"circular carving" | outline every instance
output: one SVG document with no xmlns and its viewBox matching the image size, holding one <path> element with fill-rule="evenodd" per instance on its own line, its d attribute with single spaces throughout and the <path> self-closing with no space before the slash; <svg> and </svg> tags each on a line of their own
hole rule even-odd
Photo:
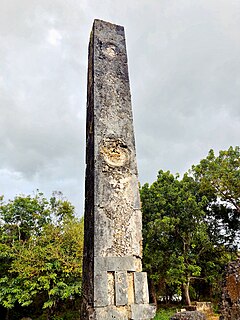
<svg viewBox="0 0 240 320">
<path fill-rule="evenodd" d="M 128 162 L 129 157 L 129 153 L 126 145 L 125 145 L 121 142 L 117 140 L 110 140 L 104 142 L 101 148 L 101 152 L 104 158 L 104 159 L 109 166 L 115 166 L 119 167 L 122 166 Z"/>
<path fill-rule="evenodd" d="M 103 53 L 107 56 L 111 58 L 112 58 L 116 56 L 118 52 L 118 49 L 116 45 L 112 43 L 108 43 L 103 49 Z"/>
</svg>

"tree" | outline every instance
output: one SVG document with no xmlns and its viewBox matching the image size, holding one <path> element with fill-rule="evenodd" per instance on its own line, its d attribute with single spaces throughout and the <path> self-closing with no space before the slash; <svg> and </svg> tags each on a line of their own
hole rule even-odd
<svg viewBox="0 0 240 320">
<path fill-rule="evenodd" d="M 26 196 L 18 196 L 13 199 L 15 200 L 9 200 L 6 204 L 3 199 L 5 198 L 1 197 L 0 202 L 0 209 L 1 229 L 2 241 L 5 242 L 25 241 L 29 239 L 33 235 L 37 236 L 41 231 L 43 226 L 48 223 L 51 219 L 51 206 L 41 192 L 37 192 L 32 198 L 30 195 Z"/>
<path fill-rule="evenodd" d="M 218 198 L 223 202 L 234 209 L 240 215 L 240 149 L 238 146 L 234 148 L 231 146 L 228 150 L 224 151 L 220 151 L 218 156 L 216 157 L 212 148 L 209 152 L 208 156 L 204 159 L 200 161 L 200 164 L 192 167 L 192 171 L 197 181 L 201 182 L 201 189 L 210 192 L 215 193 Z"/>
<path fill-rule="evenodd" d="M 34 197 L 28 196 L 18 196 L 14 200 L 7 203 L 1 203 L 0 211 L 2 220 L 0 249 L 2 249 L 0 255 L 1 267 L 0 284 L 0 304 L 9 309 L 14 308 L 17 303 L 23 306 L 28 306 L 40 299 L 43 308 L 48 310 L 48 317 L 50 319 L 58 305 L 66 301 L 75 297 L 80 296 L 81 290 L 82 259 L 83 249 L 83 220 L 74 218 L 74 208 L 67 200 L 63 199 L 61 194 L 54 194 L 49 201 L 38 192 Z"/>
<path fill-rule="evenodd" d="M 201 191 L 212 198 L 208 209 L 212 211 L 211 223 L 213 228 L 212 230 L 214 235 L 214 229 L 224 230 L 221 236 L 222 241 L 226 243 L 230 246 L 234 245 L 234 241 L 238 238 L 238 234 L 240 225 L 240 149 L 238 146 L 234 148 L 232 147 L 225 151 L 220 151 L 218 156 L 215 156 L 214 151 L 210 149 L 208 156 L 204 159 L 202 159 L 198 165 L 192 166 L 192 170 L 190 171 L 196 181 L 200 183 Z M 217 232 L 219 235 L 219 230 Z"/>
<path fill-rule="evenodd" d="M 217 256 L 224 247 L 215 246 L 210 237 L 208 231 L 208 226 L 206 218 L 209 199 L 201 192 L 199 183 L 187 174 L 180 180 L 178 175 L 174 176 L 168 171 L 167 172 L 159 171 L 157 179 L 151 186 L 145 184 L 140 191 L 142 204 L 143 218 L 144 259 L 143 260 L 145 269 L 149 272 L 151 278 L 155 284 L 164 283 L 166 290 L 172 294 L 183 292 L 187 305 L 191 304 L 189 291 L 190 285 L 193 280 L 203 278 L 207 280 L 205 271 L 208 265 L 208 274 L 213 275 L 219 261 L 215 261 L 211 256 Z"/>
</svg>

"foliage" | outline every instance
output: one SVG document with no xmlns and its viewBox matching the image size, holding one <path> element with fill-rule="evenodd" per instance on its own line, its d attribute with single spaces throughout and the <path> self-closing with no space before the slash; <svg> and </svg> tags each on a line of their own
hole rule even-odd
<svg viewBox="0 0 240 320">
<path fill-rule="evenodd" d="M 56 312 L 52 318 L 52 320 L 80 320 L 80 314 L 79 310 L 71 311 L 73 310 L 65 310 L 62 312 Z M 43 313 L 41 316 L 36 318 L 35 320 L 45 320 L 47 316 L 47 315 Z"/>
<path fill-rule="evenodd" d="M 149 273 L 151 278 L 154 283 L 159 295 L 171 297 L 175 294 L 179 295 L 184 294 L 187 304 L 191 304 L 189 293 L 190 284 L 202 279 L 207 282 L 215 283 L 219 277 L 218 274 L 229 257 L 224 246 L 214 242 L 209 233 L 208 220 L 208 212 L 209 199 L 213 200 L 214 196 L 205 195 L 202 191 L 198 182 L 192 177 L 186 174 L 180 179 L 178 175 L 174 176 L 168 171 L 167 172 L 159 171 L 157 179 L 151 186 L 145 184 L 140 191 L 142 203 L 143 219 L 144 257 L 144 267 Z M 157 289 L 161 283 L 161 290 Z"/>
<path fill-rule="evenodd" d="M 212 236 L 220 235 L 218 241 L 228 245 L 228 246 L 232 247 L 234 243 L 237 244 L 236 239 L 239 239 L 240 219 L 240 147 L 231 147 L 225 151 L 220 151 L 218 156 L 215 156 L 214 151 L 210 150 L 208 155 L 205 159 L 201 160 L 199 164 L 192 167 L 191 173 L 199 184 L 202 192 L 208 195 L 212 195 L 212 200 L 209 204 L 209 210 L 211 210 L 211 216 L 209 220 L 209 226 L 211 229 Z M 219 232 L 224 229 L 224 233 Z"/>
<path fill-rule="evenodd" d="M 206 191 L 206 190 L 211 191 L 217 195 L 221 201 L 234 208 L 240 214 L 240 147 L 231 147 L 225 151 L 220 151 L 218 157 L 216 157 L 213 150 L 210 150 L 208 155 L 205 159 L 201 160 L 199 165 L 193 166 L 192 169 L 194 173 L 197 180 L 201 182 L 201 188 Z"/>
<path fill-rule="evenodd" d="M 176 312 L 176 308 L 169 308 L 167 309 L 159 309 L 154 319 L 155 320 L 169 320 L 171 316 L 175 314 Z"/>
<path fill-rule="evenodd" d="M 42 193 L 37 192 L 37 193 L 34 197 L 28 196 L 18 196 L 11 200 L 7 203 L 4 202 L 4 198 L 2 196 L 0 203 L 0 216 L 2 221 L 1 226 L 1 242 L 6 243 L 17 241 L 25 241 L 29 239 L 31 235 L 33 236 L 37 236 L 41 230 L 43 226 L 47 224 L 50 220 L 51 207 L 45 198 L 44 198 Z"/>
<path fill-rule="evenodd" d="M 34 303 L 36 299 L 42 301 L 42 307 L 52 313 L 60 302 L 80 295 L 81 291 L 81 283 L 83 240 L 83 221 L 74 218 L 74 208 L 69 202 L 62 198 L 61 194 L 55 194 L 48 200 L 38 191 L 34 197 L 28 196 L 17 196 L 14 200 L 4 203 L 2 198 L 0 209 L 1 227 L 0 240 L 0 264 L 1 268 L 0 281 L 0 304 L 6 308 L 12 309 L 18 304 L 23 307 L 28 306 Z"/>
</svg>

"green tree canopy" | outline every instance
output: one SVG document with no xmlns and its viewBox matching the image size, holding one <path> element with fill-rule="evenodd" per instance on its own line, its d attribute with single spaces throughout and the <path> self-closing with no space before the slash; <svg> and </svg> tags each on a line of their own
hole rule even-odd
<svg viewBox="0 0 240 320">
<path fill-rule="evenodd" d="M 201 187 L 204 192 L 212 192 L 223 202 L 236 210 L 237 213 L 240 214 L 240 149 L 238 146 L 234 148 L 231 146 L 228 150 L 224 151 L 220 151 L 218 156 L 215 156 L 214 151 L 210 150 L 208 155 L 205 159 L 201 160 L 199 164 L 192 167 L 192 171 L 197 181 L 201 182 Z"/>
<path fill-rule="evenodd" d="M 194 178 L 200 185 L 201 192 L 207 195 L 210 201 L 209 204 L 209 208 L 212 213 L 211 218 L 208 222 L 212 224 L 212 235 L 216 234 L 216 229 L 218 229 L 217 233 L 219 234 L 220 230 L 224 230 L 219 240 L 221 239 L 230 246 L 234 244 L 239 237 L 240 221 L 240 149 L 238 146 L 234 148 L 232 147 L 225 151 L 219 151 L 219 155 L 215 156 L 214 151 L 210 149 L 208 156 L 204 159 L 202 159 L 198 165 L 192 166 L 192 170 L 190 172 L 194 177 Z"/>
<path fill-rule="evenodd" d="M 80 296 L 81 290 L 82 259 L 83 249 L 83 221 L 74 217 L 74 207 L 66 200 L 62 197 L 61 193 L 54 193 L 52 197 L 48 200 L 44 197 L 42 193 L 37 192 L 34 196 L 18 196 L 11 200 L 5 203 L 2 197 L 0 211 L 1 226 L 0 233 L 0 305 L 9 309 L 13 308 L 18 304 L 22 306 L 28 306 L 36 302 L 36 300 L 41 301 L 41 307 L 49 310 L 49 317 L 59 303 L 75 297 Z"/>
<path fill-rule="evenodd" d="M 150 276 L 154 281 L 155 285 L 161 283 L 165 288 L 169 290 L 170 294 L 183 292 L 186 300 L 187 305 L 191 303 L 189 291 L 190 283 L 200 278 L 206 281 L 217 281 L 217 274 L 223 263 L 219 264 L 220 258 L 224 261 L 228 258 L 224 246 L 214 242 L 209 233 L 208 221 L 207 217 L 208 211 L 209 198 L 202 191 L 198 182 L 192 177 L 186 174 L 180 179 L 178 175 L 174 176 L 169 171 L 165 172 L 161 170 L 158 174 L 157 180 L 150 186 L 146 184 L 142 187 L 140 192 L 141 196 L 143 217 L 144 259 L 144 265 Z"/>
</svg>

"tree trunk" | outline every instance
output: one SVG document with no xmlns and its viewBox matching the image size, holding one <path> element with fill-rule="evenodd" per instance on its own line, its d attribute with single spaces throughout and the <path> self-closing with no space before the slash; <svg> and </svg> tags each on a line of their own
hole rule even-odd
<svg viewBox="0 0 240 320">
<path fill-rule="evenodd" d="M 186 299 L 185 296 L 185 292 L 183 284 L 181 286 L 181 303 L 184 304 L 185 304 Z"/>
<path fill-rule="evenodd" d="M 150 302 L 154 303 L 157 307 L 157 299 L 155 287 L 153 282 L 152 279 L 149 279 L 149 290 Z"/>
<path fill-rule="evenodd" d="M 191 302 L 189 292 L 190 279 L 189 279 L 186 281 L 188 282 L 183 284 L 184 292 L 186 303 L 189 307 L 191 304 Z"/>
<path fill-rule="evenodd" d="M 9 309 L 7 307 L 5 318 L 5 320 L 9 320 Z"/>
</svg>

